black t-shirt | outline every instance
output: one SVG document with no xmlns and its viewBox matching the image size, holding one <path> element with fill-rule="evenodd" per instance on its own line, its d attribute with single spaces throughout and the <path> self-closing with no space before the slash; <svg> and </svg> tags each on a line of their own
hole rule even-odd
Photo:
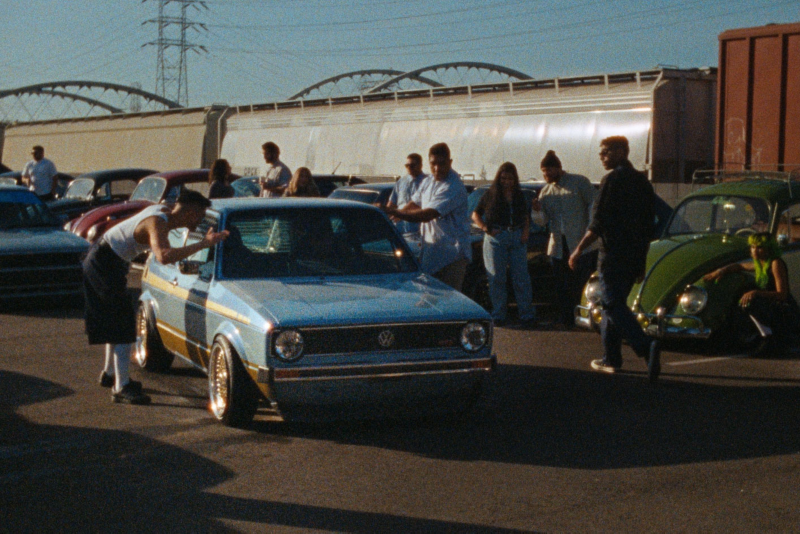
<svg viewBox="0 0 800 534">
<path fill-rule="evenodd" d="M 235 192 L 234 188 L 230 185 L 218 180 L 212 183 L 209 189 L 208 199 L 223 198 L 229 198 L 233 197 Z"/>
<path fill-rule="evenodd" d="M 475 210 L 481 217 L 487 227 L 521 227 L 529 219 L 529 210 L 524 195 L 521 190 L 516 190 L 511 203 L 506 202 L 505 198 L 501 197 L 498 202 L 493 202 L 494 193 L 490 190 L 485 193 L 479 202 Z"/>
</svg>

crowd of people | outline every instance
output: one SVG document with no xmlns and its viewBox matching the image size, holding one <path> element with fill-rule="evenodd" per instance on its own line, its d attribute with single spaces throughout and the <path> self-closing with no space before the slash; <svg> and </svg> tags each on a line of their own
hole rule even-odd
<svg viewBox="0 0 800 534">
<path fill-rule="evenodd" d="M 602 291 L 602 318 L 600 326 L 604 356 L 591 362 L 591 369 L 612 374 L 622 367 L 621 341 L 627 340 L 636 355 L 646 360 L 650 382 L 656 382 L 660 372 L 660 344 L 644 332 L 626 302 L 633 285 L 644 278 L 647 253 L 659 219 L 659 200 L 645 174 L 635 169 L 629 160 L 629 141 L 620 135 L 601 140 L 599 158 L 606 172 L 598 189 L 584 176 L 567 172 L 554 151 L 548 151 L 539 163 L 545 185 L 529 206 L 523 193 L 517 168 L 511 161 L 500 165 L 489 188 L 469 214 L 466 187 L 454 168 L 448 144 L 437 143 L 428 150 L 429 175 L 423 171 L 423 157 L 416 153 L 408 154 L 405 166 L 408 173 L 396 182 L 387 205 L 382 208 L 403 234 L 417 234 L 421 241 L 421 270 L 460 291 L 472 256 L 470 221 L 483 231 L 483 257 L 495 325 L 508 323 L 508 285 L 513 288 L 519 322 L 527 327 L 537 320 L 527 259 L 532 212 L 539 213 L 550 230 L 547 251 L 556 276 L 559 324 L 570 327 L 586 281 L 597 270 Z M 133 309 L 126 292 L 126 276 L 131 259 L 149 249 L 161 263 L 173 263 L 228 237 L 211 229 L 203 240 L 186 247 L 172 248 L 166 236 L 172 228 L 196 228 L 210 203 L 202 194 L 184 190 L 174 207 L 154 206 L 114 227 L 95 243 L 84 262 L 86 304 L 86 329 L 90 343 L 106 343 L 106 361 L 99 384 L 112 388 L 112 400 L 140 405 L 149 401 L 138 383 L 129 379 L 127 366 L 135 337 Z M 707 274 L 705 281 L 715 281 L 727 273 L 744 270 L 753 271 L 758 288 L 743 295 L 740 305 L 752 319 L 784 339 L 790 335 L 784 324 L 800 317 L 800 310 L 789 292 L 787 267 L 771 234 L 756 234 L 750 238 L 752 261 L 732 264 Z M 261 145 L 267 168 L 260 181 L 261 197 L 320 197 L 310 169 L 300 166 L 294 173 L 280 160 L 280 149 L 274 142 Z M 36 146 L 22 173 L 23 180 L 43 201 L 53 197 L 55 165 L 44 157 L 44 148 Z M 229 161 L 217 159 L 209 171 L 209 199 L 234 197 Z"/>
</svg>

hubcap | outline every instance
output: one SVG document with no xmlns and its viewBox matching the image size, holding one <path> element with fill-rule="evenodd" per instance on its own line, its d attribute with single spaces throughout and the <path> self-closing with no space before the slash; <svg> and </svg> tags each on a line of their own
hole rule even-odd
<svg viewBox="0 0 800 534">
<path fill-rule="evenodd" d="M 137 327 L 137 336 L 134 356 L 137 363 L 142 367 L 146 364 L 147 358 L 146 350 L 147 336 L 147 330 L 148 328 L 146 315 L 141 309 L 138 314 Z"/>
<path fill-rule="evenodd" d="M 229 374 L 227 366 L 227 361 L 225 357 L 224 351 L 219 345 L 215 345 L 212 350 L 211 359 L 211 374 L 209 375 L 210 385 L 211 407 L 212 411 L 216 417 L 220 418 L 225 412 L 227 407 L 229 395 Z"/>
</svg>

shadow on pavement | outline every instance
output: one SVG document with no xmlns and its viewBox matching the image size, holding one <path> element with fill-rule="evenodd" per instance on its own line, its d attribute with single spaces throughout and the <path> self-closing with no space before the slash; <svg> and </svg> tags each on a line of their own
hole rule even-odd
<svg viewBox="0 0 800 534">
<path fill-rule="evenodd" d="M 566 369 L 500 365 L 495 380 L 486 387 L 483 397 L 469 419 L 454 423 L 450 420 L 420 425 L 418 421 L 338 421 L 334 424 L 288 424 L 256 421 L 253 428 L 257 431 L 405 451 L 432 458 L 461 461 L 481 461 L 585 469 L 612 469 L 672 465 L 796 454 L 800 447 L 800 380 L 788 381 L 792 385 L 720 386 L 671 380 L 669 374 L 655 387 L 649 385 L 643 373 L 608 375 Z"/>
<path fill-rule="evenodd" d="M 206 491 L 234 477 L 235 473 L 220 464 L 192 452 L 131 432 L 32 423 L 17 412 L 22 406 L 72 395 L 73 391 L 53 382 L 17 373 L 0 370 L 0 507 L 2 511 L 1 532 L 239 532 L 224 521 L 241 521 L 260 524 L 260 528 L 268 530 L 271 525 L 331 531 L 367 533 L 396 532 L 516 532 L 463 523 L 228 496 Z M 252 440 L 252 433 L 242 432 L 231 439 Z"/>
</svg>

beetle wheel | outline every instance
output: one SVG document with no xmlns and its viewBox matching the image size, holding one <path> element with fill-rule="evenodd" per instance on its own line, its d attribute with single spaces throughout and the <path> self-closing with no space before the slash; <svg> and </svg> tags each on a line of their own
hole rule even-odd
<svg viewBox="0 0 800 534">
<path fill-rule="evenodd" d="M 214 344 L 211 350 L 208 374 L 210 409 L 215 418 L 226 426 L 239 427 L 244 427 L 249 425 L 255 415 L 258 405 L 258 392 L 235 351 L 224 338 L 219 338 Z"/>
<path fill-rule="evenodd" d="M 134 359 L 141 368 L 153 372 L 164 372 L 170 368 L 174 359 L 174 355 L 167 351 L 163 344 L 159 334 L 153 323 L 148 317 L 147 310 L 145 304 L 140 304 L 137 316 L 136 323 L 137 337 L 135 346 Z"/>
</svg>

